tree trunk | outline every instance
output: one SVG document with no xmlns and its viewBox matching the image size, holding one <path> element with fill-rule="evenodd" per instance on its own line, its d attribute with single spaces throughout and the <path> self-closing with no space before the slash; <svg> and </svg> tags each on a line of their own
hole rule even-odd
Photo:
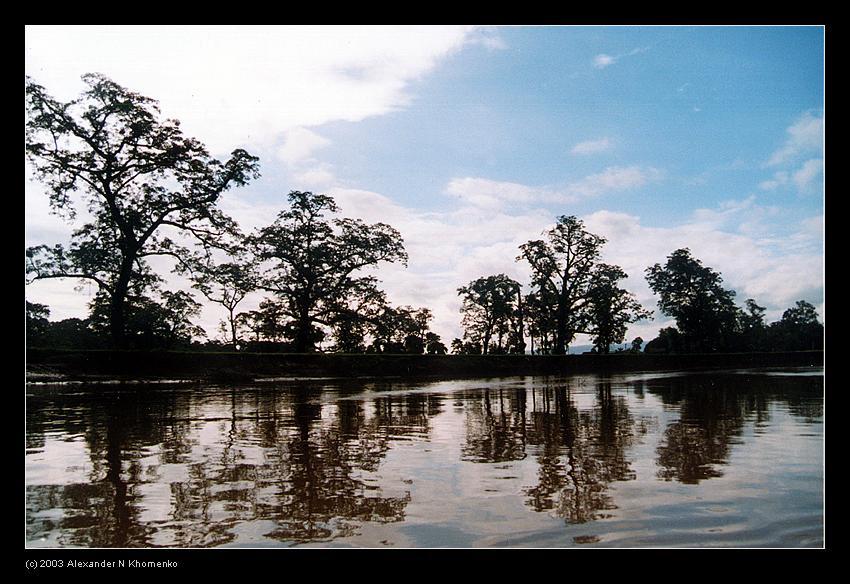
<svg viewBox="0 0 850 584">
<path fill-rule="evenodd" d="M 312 322 L 307 309 L 300 309 L 299 314 L 296 336 L 294 344 L 294 351 L 298 353 L 303 353 L 310 352 L 313 348 L 311 338 L 311 326 Z"/>
<path fill-rule="evenodd" d="M 113 345 L 118 349 L 128 349 L 128 341 L 126 333 L 126 302 L 129 286 L 132 268 L 132 261 L 123 260 L 121 270 L 110 300 L 110 333 Z"/>
<path fill-rule="evenodd" d="M 238 350 L 237 330 L 234 313 L 234 307 L 228 308 L 229 316 L 229 321 L 231 332 L 231 343 L 234 350 Z"/>
</svg>

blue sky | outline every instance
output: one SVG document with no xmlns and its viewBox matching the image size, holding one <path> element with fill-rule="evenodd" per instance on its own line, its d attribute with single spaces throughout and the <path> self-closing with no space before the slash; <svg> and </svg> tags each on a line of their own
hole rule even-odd
<svg viewBox="0 0 850 584">
<path fill-rule="evenodd" d="M 408 268 L 385 266 L 377 272 L 394 303 L 427 306 L 435 312 L 434 329 L 448 341 L 461 334 L 456 288 L 479 276 L 503 272 L 527 283 L 528 267 L 514 261 L 519 243 L 536 238 L 562 214 L 582 217 L 590 229 L 608 238 L 604 259 L 620 264 L 630 276 L 626 284 L 650 310 L 657 308 L 642 271 L 682 245 L 722 274 L 741 302 L 750 297 L 767 307 L 770 321 L 800 298 L 815 303 L 823 316 L 824 29 L 820 27 L 216 27 L 62 27 L 27 27 L 26 72 L 56 95 L 67 100 L 80 92 L 79 75 L 97 71 L 134 90 L 160 100 L 163 111 L 220 156 L 240 145 L 261 157 L 263 179 L 227 194 L 222 205 L 248 230 L 265 223 L 282 208 L 288 190 L 312 190 L 333 195 L 348 215 L 389 223 L 401 231 L 411 259 Z M 36 182 L 27 186 L 27 245 L 63 241 L 70 227 L 49 216 L 45 198 Z M 54 318 L 83 315 L 86 296 L 73 290 L 73 283 L 41 282 L 27 287 L 28 298 L 51 305 Z M 634 326 L 629 335 L 649 339 L 669 321 L 657 312 L 655 320 Z M 204 311 L 203 324 L 212 333 L 221 315 L 212 307 Z M 173 277 L 170 286 L 186 287 Z"/>
</svg>

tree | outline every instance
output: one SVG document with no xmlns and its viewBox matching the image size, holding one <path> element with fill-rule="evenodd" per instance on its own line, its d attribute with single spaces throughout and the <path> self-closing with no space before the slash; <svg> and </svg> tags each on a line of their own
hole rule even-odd
<svg viewBox="0 0 850 584">
<path fill-rule="evenodd" d="M 127 348 L 142 349 L 171 349 L 182 346 L 188 346 L 194 338 L 204 338 L 205 331 L 191 322 L 200 312 L 201 306 L 188 292 L 164 290 L 159 293 L 160 298 L 159 302 L 145 295 L 131 295 L 127 297 L 125 334 Z M 109 332 L 110 320 L 110 304 L 108 296 L 103 293 L 98 293 L 91 303 L 91 316 L 88 322 L 92 330 L 97 334 L 105 336 Z"/>
<path fill-rule="evenodd" d="M 250 240 L 260 260 L 270 263 L 258 286 L 274 293 L 281 299 L 286 315 L 293 319 L 295 331 L 294 350 L 298 352 L 312 351 L 316 345 L 311 333 L 315 325 L 331 326 L 340 314 L 351 312 L 352 306 L 373 299 L 378 292 L 376 278 L 359 274 L 363 269 L 373 267 L 383 261 L 406 263 L 407 257 L 399 232 L 383 222 L 369 225 L 360 220 L 344 218 L 327 219 L 325 213 L 337 213 L 339 209 L 330 196 L 293 190 L 288 196 L 290 209 L 280 213 L 272 224 L 259 230 Z"/>
<path fill-rule="evenodd" d="M 91 220 L 73 231 L 70 247 L 41 245 L 27 250 L 27 271 L 30 281 L 47 278 L 75 278 L 95 281 L 109 306 L 109 330 L 115 346 L 126 346 L 127 297 L 132 286 L 152 277 L 145 261 L 149 256 L 166 255 L 181 261 L 190 255 L 189 249 L 173 240 L 169 233 L 178 233 L 207 249 L 220 246 L 221 236 L 235 226 L 216 206 L 223 192 L 259 176 L 257 158 L 238 148 L 224 164 L 211 157 L 200 141 L 183 136 L 177 120 L 161 120 L 157 101 L 130 91 L 100 74 L 87 74 L 82 77 L 88 88 L 78 99 L 63 103 L 49 96 L 44 88 L 28 78 L 26 84 L 26 153 L 38 179 L 46 186 L 53 212 L 67 219 L 76 218 L 75 192 L 81 190 Z"/>
<path fill-rule="evenodd" d="M 540 289 L 525 296 L 523 304 L 524 308 L 523 313 L 524 320 L 527 324 L 531 350 L 532 354 L 550 354 L 555 342 L 556 328 L 555 312 L 550 308 L 556 305 L 555 298 L 546 298 L 546 289 Z M 535 349 L 535 338 L 538 342 Z"/>
<path fill-rule="evenodd" d="M 640 353 L 644 342 L 642 338 L 638 336 L 632 342 L 630 351 L 634 353 Z"/>
<path fill-rule="evenodd" d="M 426 351 L 429 323 L 433 316 L 430 310 L 426 308 L 417 309 L 411 306 L 392 307 L 388 305 L 384 305 L 379 313 L 370 318 L 370 327 L 369 331 L 373 339 L 370 351 L 382 353 L 405 353 L 420 354 Z"/>
<path fill-rule="evenodd" d="M 50 323 L 48 319 L 50 312 L 49 307 L 43 304 L 33 303 L 25 300 L 26 319 L 25 336 L 26 346 L 37 346 L 43 343 L 47 335 L 49 329 Z"/>
<path fill-rule="evenodd" d="M 660 297 L 658 305 L 662 312 L 676 319 L 677 327 L 682 336 L 687 350 L 691 352 L 713 351 L 728 348 L 730 335 L 734 335 L 739 312 L 733 301 L 736 292 L 723 288 L 721 275 L 708 267 L 692 256 L 688 248 L 673 251 L 665 265 L 656 264 L 646 269 L 646 278 L 651 288 Z"/>
<path fill-rule="evenodd" d="M 480 343 L 470 342 L 469 341 L 465 342 L 458 338 L 454 338 L 451 343 L 451 349 L 453 354 L 458 355 L 478 355 L 482 354 L 482 348 Z"/>
<path fill-rule="evenodd" d="M 796 301 L 795 306 L 784 311 L 781 319 L 770 325 L 768 332 L 772 350 L 816 350 L 823 349 L 824 343 L 824 326 L 819 321 L 816 309 L 812 304 L 804 300 Z"/>
<path fill-rule="evenodd" d="M 620 280 L 627 278 L 627 274 L 617 266 L 605 264 L 599 264 L 593 269 L 592 282 L 588 295 L 588 324 L 586 331 L 592 336 L 596 352 L 607 354 L 610 349 L 610 345 L 623 342 L 627 332 L 628 325 L 651 316 L 651 312 L 644 309 L 631 293 L 617 286 Z"/>
<path fill-rule="evenodd" d="M 425 336 L 425 350 L 428 355 L 445 355 L 448 350 L 444 343 L 441 341 L 441 337 L 435 333 L 431 332 L 427 332 Z"/>
<path fill-rule="evenodd" d="M 253 335 L 256 343 L 263 341 L 276 344 L 287 338 L 288 321 L 283 304 L 270 299 L 262 299 L 257 310 L 239 313 L 235 318 L 238 328 L 246 327 Z"/>
<path fill-rule="evenodd" d="M 658 353 L 679 353 L 683 351 L 684 346 L 684 342 L 680 333 L 675 327 L 666 327 L 659 330 L 658 336 L 647 344 L 644 351 L 649 354 Z"/>
<path fill-rule="evenodd" d="M 494 334 L 498 337 L 495 346 L 496 352 L 503 352 L 503 339 L 515 328 L 513 323 L 521 315 L 518 304 L 521 300 L 519 283 L 504 274 L 492 275 L 494 276 L 481 277 L 458 289 L 458 293 L 464 300 L 460 311 L 463 315 L 464 337 L 475 343 L 481 343 L 484 355 L 491 351 L 491 340 Z"/>
<path fill-rule="evenodd" d="M 235 350 L 239 346 L 239 325 L 235 311 L 237 307 L 248 294 L 256 289 L 257 276 L 254 264 L 243 254 L 237 253 L 230 255 L 230 262 L 216 263 L 211 256 L 204 256 L 201 261 L 193 261 L 181 264 L 190 275 L 193 282 L 193 288 L 197 289 L 209 300 L 224 307 L 227 312 L 227 323 L 222 323 L 226 330 L 227 340 Z"/>
<path fill-rule="evenodd" d="M 530 241 L 520 246 L 521 254 L 517 259 L 525 259 L 532 268 L 532 283 L 539 291 L 539 299 L 554 303 L 549 308 L 555 315 L 555 337 L 552 349 L 553 354 L 566 354 L 568 345 L 585 326 L 587 321 L 586 309 L 592 284 L 593 269 L 606 239 L 586 231 L 582 221 L 573 216 L 560 216 L 555 226 L 545 233 L 547 239 Z"/>
<path fill-rule="evenodd" d="M 738 350 L 747 351 L 754 351 L 766 349 L 767 337 L 767 328 L 764 321 L 765 307 L 759 306 L 754 299 L 747 299 L 745 303 L 746 310 L 739 311 L 739 325 L 738 325 L 740 336 L 737 345 Z"/>
</svg>

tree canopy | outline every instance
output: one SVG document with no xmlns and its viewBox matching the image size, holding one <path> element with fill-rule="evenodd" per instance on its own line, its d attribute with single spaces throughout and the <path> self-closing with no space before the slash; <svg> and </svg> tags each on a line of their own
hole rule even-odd
<svg viewBox="0 0 850 584">
<path fill-rule="evenodd" d="M 474 344 L 480 344 L 483 354 L 487 354 L 494 349 L 498 352 L 502 352 L 504 342 L 509 335 L 520 337 L 521 301 L 520 284 L 503 273 L 479 278 L 458 289 L 458 295 L 462 297 L 463 303 L 461 309 L 463 315 L 464 337 Z M 517 338 L 515 344 L 525 344 L 521 338 Z M 494 344 L 490 343 L 495 335 L 498 341 Z"/>
<path fill-rule="evenodd" d="M 373 267 L 382 262 L 401 262 L 406 265 L 407 257 L 400 233 L 385 223 L 367 224 L 358 219 L 327 217 L 338 213 L 338 207 L 331 196 L 309 192 L 291 191 L 288 196 L 290 208 L 280 213 L 272 224 L 260 229 L 249 240 L 260 262 L 266 262 L 268 266 L 259 280 L 259 288 L 272 292 L 281 299 L 284 312 L 292 319 L 295 331 L 294 350 L 298 352 L 312 351 L 316 345 L 311 333 L 315 324 L 333 327 L 338 318 L 360 314 L 380 297 L 376 277 L 361 273 L 364 269 Z"/>
<path fill-rule="evenodd" d="M 593 270 L 606 240 L 602 237 L 588 232 L 581 220 L 573 216 L 559 216 L 554 227 L 545 233 L 545 239 L 533 240 L 520 246 L 521 254 L 517 259 L 523 259 L 530 264 L 532 271 L 532 283 L 538 289 L 536 301 L 532 304 L 539 304 L 544 312 L 550 310 L 554 315 L 554 341 L 550 350 L 555 354 L 566 354 L 568 346 L 579 332 L 586 332 L 587 310 L 593 285 Z"/>
<path fill-rule="evenodd" d="M 94 280 L 109 302 L 109 329 L 115 346 L 126 346 L 127 296 L 131 287 L 154 280 L 145 260 L 151 256 L 166 255 L 181 261 L 193 252 L 171 237 L 178 233 L 206 249 L 221 245 L 223 235 L 234 229 L 234 223 L 216 207 L 221 195 L 231 187 L 244 185 L 259 175 L 257 158 L 238 148 L 225 163 L 211 157 L 201 142 L 183 135 L 178 120 L 161 119 L 157 101 L 128 90 L 101 74 L 87 74 L 82 77 L 88 87 L 79 98 L 63 103 L 50 96 L 44 88 L 28 78 L 26 84 L 26 153 L 38 180 L 47 188 L 52 212 L 74 221 L 80 211 L 76 193 L 81 190 L 87 218 L 73 233 L 70 247 L 41 245 L 27 250 L 27 270 L 30 281 L 47 278 L 76 278 Z"/>
<path fill-rule="evenodd" d="M 734 303 L 735 292 L 722 287 L 723 280 L 719 273 L 703 265 L 701 261 L 693 257 L 689 249 L 683 248 L 673 251 L 664 265 L 656 264 L 646 269 L 646 277 L 651 289 L 659 296 L 658 307 L 667 315 L 675 318 L 677 326 L 689 351 L 695 352 L 716 351 L 728 345 L 728 336 L 734 333 L 737 324 L 738 310 Z"/>
</svg>

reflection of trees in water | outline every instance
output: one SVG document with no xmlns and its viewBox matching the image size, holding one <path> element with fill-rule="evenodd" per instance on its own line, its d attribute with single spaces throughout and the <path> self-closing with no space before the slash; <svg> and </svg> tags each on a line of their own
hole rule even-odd
<svg viewBox="0 0 850 584">
<path fill-rule="evenodd" d="M 91 461 L 88 483 L 30 486 L 26 493 L 28 539 L 59 532 L 59 545 L 88 547 L 159 546 L 199 547 L 225 544 L 236 539 L 235 528 L 244 521 L 261 535 L 290 543 L 323 540 L 356 533 L 361 523 L 403 521 L 410 496 L 403 485 L 380 485 L 375 476 L 393 441 L 427 439 L 433 417 L 440 414 L 444 398 L 429 392 L 391 392 L 380 386 L 364 400 L 361 386 L 344 390 L 302 385 L 286 389 L 159 389 L 46 392 L 27 396 L 27 452 L 43 449 L 48 439 L 83 437 Z M 531 459 L 537 466 L 537 483 L 522 490 L 528 507 L 552 513 L 571 523 L 598 519 L 616 506 L 610 483 L 635 478 L 627 454 L 643 432 L 645 419 L 630 414 L 624 392 L 612 392 L 609 381 L 599 380 L 589 405 L 568 385 L 576 380 L 535 379 L 523 385 L 455 392 L 456 402 L 467 414 L 460 458 L 475 463 L 503 463 Z M 766 424 L 777 406 L 804 420 L 817 420 L 823 416 L 823 377 L 776 377 L 716 374 L 652 379 L 635 385 L 632 394 L 652 394 L 680 414 L 666 429 L 656 452 L 659 478 L 691 483 L 718 476 L 745 423 Z"/>
<path fill-rule="evenodd" d="M 595 407 L 581 413 L 575 405 L 568 381 L 542 387 L 540 403 L 542 409 L 533 413 L 529 443 L 535 447 L 539 465 L 538 484 L 525 490 L 528 504 L 537 511 L 550 511 L 571 523 L 581 523 L 604 517 L 604 511 L 615 509 L 616 505 L 608 492 L 609 483 L 634 479 L 634 474 L 626 457 L 626 451 L 635 441 L 635 421 L 629 412 L 624 397 L 612 395 L 609 380 L 601 379 L 597 390 Z"/>
<path fill-rule="evenodd" d="M 30 400 L 28 407 L 28 447 L 38 448 L 51 418 L 64 432 L 84 435 L 93 467 L 90 484 L 32 486 L 27 492 L 28 536 L 34 539 L 57 528 L 62 531 L 59 544 L 92 547 L 172 546 L 197 547 L 225 544 L 235 538 L 232 528 L 241 521 L 268 521 L 266 536 L 296 543 L 354 534 L 359 523 L 401 521 L 410 493 L 386 497 L 367 475 L 378 468 L 391 440 L 428 432 L 428 418 L 440 410 L 433 395 L 386 396 L 376 399 L 374 415 L 368 416 L 361 401 L 342 399 L 325 410 L 335 415 L 323 417 L 323 406 L 317 400 L 322 388 L 299 386 L 290 391 L 262 390 L 217 391 L 213 393 L 182 391 L 121 392 L 91 399 L 93 394 L 62 395 Z M 51 521 L 42 512 L 62 508 L 65 518 Z M 168 482 L 167 492 L 151 497 L 148 489 Z M 179 468 L 177 479 L 169 476 Z M 212 429 L 204 439 L 198 435 Z"/>
<path fill-rule="evenodd" d="M 462 449 L 462 460 L 497 463 L 524 459 L 526 455 L 526 399 L 527 389 L 523 387 L 507 388 L 498 388 L 492 390 L 485 389 L 482 393 L 466 394 L 466 439 Z"/>
<path fill-rule="evenodd" d="M 723 476 L 722 465 L 727 463 L 732 445 L 741 434 L 746 422 L 753 421 L 757 428 L 770 420 L 770 403 L 780 402 L 785 404 L 793 415 L 805 418 L 810 421 L 822 415 L 822 377 L 804 376 L 727 375 L 715 373 L 703 376 L 697 375 L 656 379 L 649 384 L 649 391 L 659 396 L 666 405 L 679 405 L 680 415 L 678 420 L 668 425 L 657 451 L 658 478 L 694 485 L 702 480 Z"/>
<path fill-rule="evenodd" d="M 538 466 L 538 484 L 524 489 L 526 503 L 536 511 L 550 511 L 570 522 L 584 522 L 600 517 L 600 511 L 616 508 L 607 491 L 610 482 L 635 478 L 624 452 L 633 443 L 635 422 L 629 413 L 624 397 L 612 396 L 610 382 L 602 379 L 597 392 L 595 406 L 588 411 L 580 412 L 575 403 L 567 380 L 551 381 L 541 386 L 486 390 L 477 395 L 467 394 L 466 438 L 462 450 L 464 460 L 482 463 L 497 463 L 522 460 L 530 453 L 534 455 Z"/>
</svg>

